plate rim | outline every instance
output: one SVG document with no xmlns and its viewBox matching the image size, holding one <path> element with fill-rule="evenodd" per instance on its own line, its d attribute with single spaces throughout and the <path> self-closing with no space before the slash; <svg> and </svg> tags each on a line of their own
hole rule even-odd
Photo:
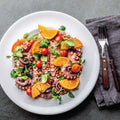
<svg viewBox="0 0 120 120">
<path fill-rule="evenodd" d="M 92 83 L 87 91 L 88 91 L 82 98 L 81 102 L 76 102 L 78 103 L 71 106 L 68 107 L 68 108 L 61 111 L 62 110 L 51 112 L 52 113 L 45 112 L 47 113 L 43 112 L 39 111 L 41 112 L 39 112 L 35 110 L 30 109 L 30 106 L 24 107 L 24 105 L 19 104 L 15 99 L 8 94 L 1 83 L 3 82 L 0 82 L 2 88 L 5 93 L 11 101 L 21 108 L 30 112 L 43 115 L 54 115 L 63 113 L 68 111 L 74 108 L 80 104 L 86 99 L 93 89 L 97 81 L 98 75 L 99 75 L 100 63 L 100 59 L 99 55 L 98 48 L 93 36 L 92 35 L 86 26 L 78 20 L 70 15 L 67 14 L 62 12 L 56 11 L 46 10 L 44 11 L 39 11 L 28 14 L 22 17 L 13 23 L 7 30 L 4 34 L 2 38 L 1 37 L 0 46 L 1 49 L 2 42 L 4 41 L 4 38 L 9 31 L 10 31 L 12 27 L 15 27 L 13 26 L 21 21 L 22 20 L 27 18 L 25 17 L 29 17 L 29 16 L 41 13 L 54 13 L 63 14 L 64 16 L 71 17 L 71 19 L 72 19 L 77 22 L 81 25 L 82 25 L 83 28 L 87 30 L 87 31 L 91 36 L 94 41 L 94 42 L 96 45 L 96 50 L 98 51 L 96 51 L 98 54 L 97 56 L 98 60 L 97 59 L 98 68 L 96 70 L 96 74 L 94 82 L 94 84 Z"/>
</svg>

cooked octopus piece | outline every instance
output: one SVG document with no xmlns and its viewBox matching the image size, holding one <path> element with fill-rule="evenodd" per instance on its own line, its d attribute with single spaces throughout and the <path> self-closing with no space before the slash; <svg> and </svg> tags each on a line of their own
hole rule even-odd
<svg viewBox="0 0 120 120">
<path fill-rule="evenodd" d="M 17 77 L 15 81 L 16 85 L 19 89 L 26 90 L 29 86 L 30 88 L 31 80 L 30 78 L 29 78 L 25 80 L 22 79 L 22 77 Z"/>
<path fill-rule="evenodd" d="M 62 66 L 61 71 L 62 75 L 67 79 L 76 79 L 78 76 L 79 78 L 79 76 L 81 72 L 81 71 L 78 73 L 74 73 L 72 72 L 70 64 L 65 64 L 67 65 Z"/>
</svg>

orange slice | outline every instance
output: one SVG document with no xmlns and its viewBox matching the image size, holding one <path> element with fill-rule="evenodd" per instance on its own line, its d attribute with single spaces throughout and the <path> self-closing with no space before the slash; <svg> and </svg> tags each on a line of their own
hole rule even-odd
<svg viewBox="0 0 120 120">
<path fill-rule="evenodd" d="M 20 39 L 22 40 L 18 40 L 13 44 L 12 49 L 11 51 L 14 52 L 15 48 L 18 46 L 24 45 L 22 44 L 27 41 L 25 40 L 27 39 Z"/>
<path fill-rule="evenodd" d="M 54 60 L 54 65 L 57 66 L 62 66 L 66 64 L 70 64 L 70 62 L 68 58 L 66 57 L 59 57 Z"/>
<path fill-rule="evenodd" d="M 40 33 L 44 38 L 49 40 L 53 38 L 57 35 L 58 30 L 52 29 L 47 30 L 47 28 L 43 26 L 39 25 L 38 24 L 38 28 Z"/>
<path fill-rule="evenodd" d="M 82 42 L 78 39 L 76 38 L 68 38 L 71 39 L 75 42 L 75 44 L 74 48 L 82 48 L 83 46 Z M 64 49 L 69 49 L 65 46 L 65 42 L 64 40 L 61 44 L 61 47 L 59 48 Z M 66 41 L 67 41 L 67 40 L 66 39 Z"/>
<path fill-rule="evenodd" d="M 38 96 L 42 93 L 46 91 L 47 89 L 51 87 L 52 86 L 48 83 L 43 83 L 39 81 L 38 83 L 37 81 L 37 83 L 33 85 L 32 90 L 32 98 L 34 98 Z"/>
<path fill-rule="evenodd" d="M 77 88 L 80 82 L 79 78 L 74 79 L 76 80 L 70 80 L 66 79 L 59 81 L 59 84 L 64 88 L 68 90 L 72 90 L 76 88 L 76 86 Z"/>
<path fill-rule="evenodd" d="M 39 53 L 40 51 L 40 41 L 42 40 L 38 40 L 34 42 L 31 48 L 31 52 L 32 54 L 35 53 Z"/>
</svg>

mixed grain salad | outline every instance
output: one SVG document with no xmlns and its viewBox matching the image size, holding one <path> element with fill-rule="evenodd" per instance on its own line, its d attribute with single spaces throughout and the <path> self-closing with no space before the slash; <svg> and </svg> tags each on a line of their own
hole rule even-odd
<svg viewBox="0 0 120 120">
<path fill-rule="evenodd" d="M 19 89 L 24 90 L 26 91 L 27 95 L 28 95 L 32 98 L 36 98 L 40 97 L 42 98 L 49 99 L 54 98 L 59 100 L 59 103 L 61 103 L 61 95 L 66 94 L 68 94 L 69 97 L 73 98 L 75 97 L 72 92 L 73 90 L 77 90 L 79 85 L 80 81 L 79 77 L 82 71 L 84 60 L 80 59 L 82 58 L 82 51 L 83 45 L 81 41 L 76 38 L 74 38 L 69 35 L 65 33 L 65 26 L 62 25 L 58 30 L 54 29 L 48 29 L 47 27 L 40 25 L 38 25 L 39 33 L 35 34 L 36 35 L 30 36 L 28 32 L 24 34 L 22 39 L 18 39 L 12 46 L 12 56 L 7 56 L 7 58 L 12 58 L 13 65 L 14 67 L 10 73 L 11 77 L 15 79 L 15 84 Z"/>
</svg>

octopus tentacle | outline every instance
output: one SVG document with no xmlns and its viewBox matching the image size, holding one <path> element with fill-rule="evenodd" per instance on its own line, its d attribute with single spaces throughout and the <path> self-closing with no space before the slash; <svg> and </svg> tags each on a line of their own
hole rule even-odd
<svg viewBox="0 0 120 120">
<path fill-rule="evenodd" d="M 31 80 L 29 77 L 27 80 L 22 80 L 22 78 L 21 77 L 17 77 L 15 81 L 16 83 L 16 85 L 19 89 L 26 90 L 29 86 L 30 88 Z"/>
<path fill-rule="evenodd" d="M 75 79 L 80 75 L 81 71 L 78 73 L 72 73 L 72 71 L 70 65 L 71 64 L 67 64 L 63 66 L 62 65 L 61 71 L 62 75 L 67 79 Z"/>
</svg>

